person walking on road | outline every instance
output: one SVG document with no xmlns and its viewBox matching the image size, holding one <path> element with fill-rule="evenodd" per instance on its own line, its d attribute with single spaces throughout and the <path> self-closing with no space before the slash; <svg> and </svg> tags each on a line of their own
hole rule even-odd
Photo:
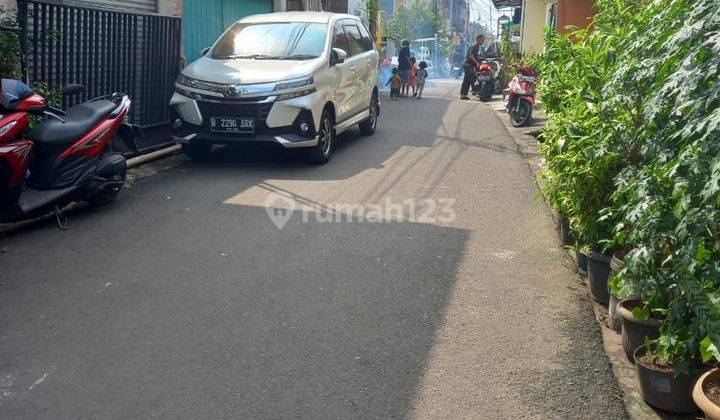
<svg viewBox="0 0 720 420">
<path fill-rule="evenodd" d="M 419 68 L 417 72 L 417 84 L 418 88 L 417 93 L 417 99 L 422 99 L 422 95 L 424 90 L 426 80 L 428 76 L 427 70 L 427 64 L 424 60 L 419 63 Z"/>
<path fill-rule="evenodd" d="M 407 96 L 408 92 L 409 80 L 409 70 L 411 66 L 410 57 L 411 51 L 410 53 L 409 41 L 405 40 L 402 42 L 402 46 L 398 54 L 398 65 L 399 75 L 402 81 L 402 84 L 400 92 L 400 96 Z"/>
<path fill-rule="evenodd" d="M 413 97 L 417 97 L 417 76 L 418 66 L 415 57 L 410 57 L 411 66 L 409 70 L 409 85 L 412 89 L 412 93 Z M 408 94 L 409 96 L 409 89 Z"/>
<path fill-rule="evenodd" d="M 469 49 L 464 65 L 464 77 L 461 88 L 460 97 L 461 100 L 469 100 L 468 93 L 470 89 L 476 78 L 476 67 L 480 64 L 481 56 L 484 53 L 483 48 L 485 41 L 484 35 L 477 35 L 475 44 Z"/>
<path fill-rule="evenodd" d="M 400 94 L 400 88 L 402 84 L 401 78 L 398 74 L 398 69 L 393 67 L 392 71 L 392 75 L 387 82 L 385 86 L 389 85 L 391 86 L 390 95 L 391 100 L 396 101 Z"/>
</svg>

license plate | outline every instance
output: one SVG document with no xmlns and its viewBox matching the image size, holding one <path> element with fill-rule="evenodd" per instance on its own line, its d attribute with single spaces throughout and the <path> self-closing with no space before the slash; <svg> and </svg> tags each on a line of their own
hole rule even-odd
<svg viewBox="0 0 720 420">
<path fill-rule="evenodd" d="M 233 117 L 210 117 L 210 131 L 216 132 L 233 133 L 255 133 L 255 119 L 246 117 L 235 118 Z"/>
</svg>

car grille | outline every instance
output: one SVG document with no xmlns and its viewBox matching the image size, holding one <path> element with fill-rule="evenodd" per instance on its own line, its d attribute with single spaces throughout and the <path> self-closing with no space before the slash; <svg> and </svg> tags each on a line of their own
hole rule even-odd
<svg viewBox="0 0 720 420">
<path fill-rule="evenodd" d="M 256 118 L 256 130 L 267 130 L 266 120 L 273 104 L 272 102 L 264 103 L 226 103 L 204 102 L 198 102 L 199 109 L 203 118 L 203 126 L 207 128 L 209 125 L 210 117 L 252 117 Z"/>
</svg>

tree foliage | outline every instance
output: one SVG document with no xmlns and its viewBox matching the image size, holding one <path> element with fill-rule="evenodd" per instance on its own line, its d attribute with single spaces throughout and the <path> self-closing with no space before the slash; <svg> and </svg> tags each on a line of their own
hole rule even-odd
<svg viewBox="0 0 720 420">
<path fill-rule="evenodd" d="M 385 21 L 383 31 L 388 36 L 402 40 L 410 40 L 420 38 L 433 37 L 435 33 L 442 37 L 447 31 L 447 23 L 443 18 L 441 13 L 436 10 L 433 3 L 428 0 L 414 1 L 409 6 L 402 6 L 398 7 L 393 16 Z"/>
<path fill-rule="evenodd" d="M 18 78 L 19 74 L 20 48 L 18 36 L 16 31 L 17 27 L 16 19 L 8 17 L 2 6 L 0 6 L 0 78 Z"/>
</svg>

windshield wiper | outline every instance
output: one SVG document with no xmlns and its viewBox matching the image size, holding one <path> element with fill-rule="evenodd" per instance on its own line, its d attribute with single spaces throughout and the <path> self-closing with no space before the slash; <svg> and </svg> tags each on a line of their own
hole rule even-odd
<svg viewBox="0 0 720 420">
<path fill-rule="evenodd" d="M 306 60 L 318 58 L 318 55 L 304 54 L 298 54 L 286 56 L 282 56 L 261 54 L 252 54 L 248 55 L 228 55 L 215 57 L 221 59 L 244 59 L 267 60 Z"/>
<path fill-rule="evenodd" d="M 270 56 L 260 54 L 251 54 L 247 55 L 229 55 L 219 56 L 215 58 L 224 59 L 259 59 L 257 58 L 263 59 Z"/>
<path fill-rule="evenodd" d="M 281 59 L 288 60 L 306 60 L 318 58 L 318 56 L 317 55 L 307 54 L 294 54 L 296 55 L 285 56 L 281 57 Z"/>
<path fill-rule="evenodd" d="M 255 59 L 260 60 L 278 60 L 283 58 L 280 56 L 270 55 L 266 55 L 260 54 L 256 56 Z"/>
</svg>

